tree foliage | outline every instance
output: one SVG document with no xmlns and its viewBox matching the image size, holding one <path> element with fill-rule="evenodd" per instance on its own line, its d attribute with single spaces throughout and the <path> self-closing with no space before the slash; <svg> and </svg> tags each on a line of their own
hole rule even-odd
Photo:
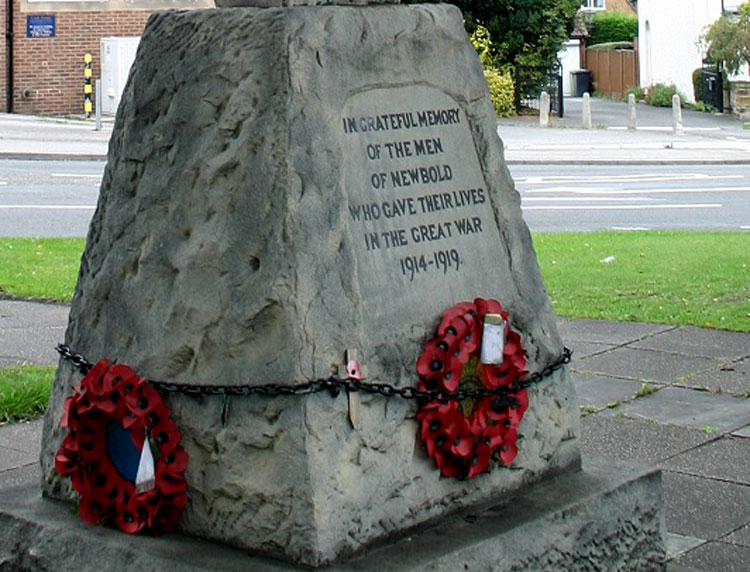
<svg viewBox="0 0 750 572">
<path fill-rule="evenodd" d="M 581 5 L 581 0 L 452 0 L 463 11 L 467 28 L 471 34 L 479 23 L 488 29 L 490 36 L 493 40 L 491 54 L 498 67 L 508 66 L 520 67 L 524 75 L 516 79 L 521 82 L 521 90 L 525 89 L 524 78 L 532 78 L 525 81 L 532 81 L 553 66 L 558 52 L 573 30 L 575 14 Z"/>
<path fill-rule="evenodd" d="M 506 65 L 503 69 L 497 69 L 497 62 L 492 55 L 492 41 L 488 31 L 483 25 L 478 25 L 470 38 L 472 44 L 479 56 L 484 70 L 484 74 L 488 85 L 490 96 L 496 115 L 500 117 L 509 117 L 515 114 L 515 88 L 513 78 Z"/>
<path fill-rule="evenodd" d="M 636 15 L 619 12 L 598 12 L 594 17 L 589 32 L 589 45 L 617 42 L 632 42 L 638 32 L 638 20 Z"/>
<path fill-rule="evenodd" d="M 743 64 L 750 63 L 750 1 L 746 1 L 739 6 L 739 16 L 733 16 L 723 15 L 710 26 L 702 39 L 705 47 L 708 59 L 715 62 L 724 62 L 725 68 L 731 73 L 737 73 Z"/>
</svg>

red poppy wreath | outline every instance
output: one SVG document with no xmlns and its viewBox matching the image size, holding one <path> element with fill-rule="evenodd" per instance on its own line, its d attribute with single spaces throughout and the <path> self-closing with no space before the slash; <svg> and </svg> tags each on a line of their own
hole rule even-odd
<svg viewBox="0 0 750 572">
<path fill-rule="evenodd" d="M 73 487 L 80 496 L 79 514 L 84 521 L 114 526 L 130 534 L 149 532 L 157 535 L 174 529 L 187 502 L 187 485 L 183 476 L 189 458 L 180 444 L 181 434 L 157 391 L 125 365 L 109 365 L 105 359 L 95 365 L 65 401 L 61 426 L 69 430 L 55 458 L 55 468 L 60 475 L 70 477 Z"/>
<path fill-rule="evenodd" d="M 517 429 L 528 406 L 528 392 L 519 385 L 526 373 L 526 354 L 521 345 L 520 335 L 508 327 L 508 316 L 497 300 L 477 298 L 472 302 L 459 303 L 444 313 L 435 338 L 427 342 L 417 364 L 420 390 L 440 391 L 450 395 L 460 389 L 469 390 L 484 388 L 498 391 L 489 396 L 446 400 L 435 399 L 420 406 L 417 415 L 422 439 L 440 471 L 442 476 L 469 479 L 489 469 L 491 465 L 510 466 L 517 455 Z M 494 343 L 495 357 L 491 347 Z"/>
</svg>

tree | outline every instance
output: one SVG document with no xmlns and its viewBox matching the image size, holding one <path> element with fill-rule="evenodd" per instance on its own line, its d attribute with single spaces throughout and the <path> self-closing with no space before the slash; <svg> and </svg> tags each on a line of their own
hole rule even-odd
<svg viewBox="0 0 750 572">
<path fill-rule="evenodd" d="M 738 73 L 743 64 L 750 63 L 750 1 L 746 1 L 739 6 L 739 16 L 733 16 L 723 15 L 710 26 L 702 38 L 708 59 L 717 63 L 722 62 L 729 73 Z"/>
<path fill-rule="evenodd" d="M 521 71 L 516 79 L 522 92 L 534 95 L 533 91 L 534 84 L 539 82 L 543 74 L 554 65 L 558 52 L 573 30 L 575 15 L 581 5 L 581 0 L 452 0 L 464 13 L 467 30 L 472 33 L 478 24 L 486 26 L 493 41 L 493 59 L 500 67 L 508 65 Z"/>
</svg>

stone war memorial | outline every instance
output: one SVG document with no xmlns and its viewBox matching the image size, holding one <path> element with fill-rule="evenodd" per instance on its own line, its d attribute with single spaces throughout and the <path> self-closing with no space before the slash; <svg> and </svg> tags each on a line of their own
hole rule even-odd
<svg viewBox="0 0 750 572">
<path fill-rule="evenodd" d="M 250 570 L 663 570 L 663 510 L 659 472 L 579 458 L 578 407 L 563 347 L 504 155 L 481 65 L 466 36 L 460 11 L 451 5 L 343 4 L 239 0 L 241 5 L 154 14 L 147 25 L 116 119 L 97 209 L 91 223 L 42 440 L 42 488 L 0 502 L 0 570 L 101 569 Z"/>
</svg>

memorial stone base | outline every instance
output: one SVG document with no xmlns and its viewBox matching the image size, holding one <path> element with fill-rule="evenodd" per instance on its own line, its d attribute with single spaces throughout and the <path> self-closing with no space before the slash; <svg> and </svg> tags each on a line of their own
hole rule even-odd
<svg viewBox="0 0 750 572">
<path fill-rule="evenodd" d="M 94 362 L 104 358 L 126 364 L 148 380 L 207 386 L 291 385 L 340 374 L 353 349 L 370 380 L 410 389 L 420 382 L 416 364 L 448 308 L 477 298 L 496 299 L 506 312 L 528 372 L 537 373 L 559 361 L 564 350 L 497 132 L 497 124 L 478 57 L 468 41 L 459 10 L 449 5 L 238 8 L 154 14 L 147 25 L 117 116 L 97 210 L 92 219 L 64 343 Z M 9 569 L 28 569 L 63 568 L 62 562 L 106 561 L 114 569 L 217 569 L 291 570 L 296 566 L 383 570 L 540 569 L 610 568 L 642 569 L 661 560 L 662 511 L 657 475 L 605 468 L 580 473 L 577 402 L 570 374 L 562 367 L 532 385 L 507 447 L 468 479 L 440 473 L 419 434 L 415 401 L 382 395 L 214 396 L 170 393 L 164 397 L 190 460 L 185 473 L 189 500 L 179 523 L 179 532 L 240 550 L 174 537 L 141 540 L 79 523 L 64 506 L 19 498 L 1 543 Z M 82 376 L 67 362 L 60 364 L 45 421 L 41 457 L 43 494 L 54 499 L 76 501 L 69 480 L 59 476 L 53 460 L 68 432 L 60 427 L 63 403 Z M 473 384 L 481 375 L 475 361 L 473 374 L 460 368 L 460 383 Z M 490 448 L 491 437 L 479 431 L 470 451 Z M 478 397 L 460 414 L 482 416 Z M 248 560 L 247 553 L 277 560 Z M 464 463 L 479 464 L 479 453 Z"/>
<path fill-rule="evenodd" d="M 393 572 L 484 570 L 503 572 L 530 570 L 556 572 L 561 570 L 654 571 L 665 569 L 664 512 L 660 472 L 636 466 L 591 459 L 583 471 L 568 474 L 532 487 L 496 507 L 455 516 L 433 526 L 372 549 L 354 559 L 322 568 L 329 571 Z M 134 537 L 82 523 L 63 503 L 42 498 L 37 488 L 4 492 L 0 504 L 0 570 L 12 572 L 47 570 L 81 570 L 84 562 L 102 572 L 128 572 L 135 570 L 291 572 L 310 568 L 249 556 L 241 551 L 174 534 L 161 538 Z"/>
</svg>

